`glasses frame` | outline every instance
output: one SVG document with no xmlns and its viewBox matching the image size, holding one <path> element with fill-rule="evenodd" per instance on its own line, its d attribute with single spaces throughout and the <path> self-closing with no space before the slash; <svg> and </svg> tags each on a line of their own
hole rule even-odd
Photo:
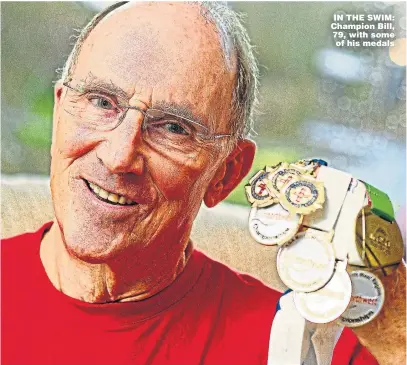
<svg viewBox="0 0 407 365">
<path fill-rule="evenodd" d="M 208 131 L 208 127 L 198 122 L 188 118 L 180 116 L 176 114 L 158 109 L 152 108 L 148 108 L 145 110 L 141 109 L 140 107 L 120 104 L 117 104 L 119 108 L 124 110 L 123 114 L 118 122 L 113 129 L 117 128 L 124 120 L 129 109 L 136 110 L 142 113 L 144 117 L 142 125 L 144 130 L 146 123 L 146 118 L 154 118 L 148 114 L 149 111 L 153 111 L 162 113 L 165 115 L 171 116 L 182 120 L 194 125 L 196 125 L 205 130 Z M 232 137 L 232 134 L 209 134 L 205 135 L 205 134 L 197 133 L 197 135 L 205 141 L 228 137 Z M 64 81 L 62 85 L 78 93 L 83 93 L 83 91 L 77 88 L 73 87 L 68 81 Z M 116 95 L 112 94 L 109 92 L 110 95 L 118 97 Z"/>
</svg>

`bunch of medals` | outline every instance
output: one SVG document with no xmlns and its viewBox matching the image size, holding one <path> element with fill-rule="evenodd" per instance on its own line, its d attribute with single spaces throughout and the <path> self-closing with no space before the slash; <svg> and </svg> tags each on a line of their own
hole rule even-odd
<svg viewBox="0 0 407 365">
<path fill-rule="evenodd" d="M 377 316 L 384 303 L 384 289 L 380 280 L 374 273 L 377 269 L 385 275 L 390 273 L 402 260 L 404 247 L 399 227 L 395 221 L 392 204 L 387 195 L 370 185 L 354 178 L 349 174 L 329 167 L 325 161 L 318 159 L 311 159 L 288 163 L 282 162 L 274 166 L 267 166 L 255 174 L 245 188 L 247 197 L 252 206 L 249 219 L 249 230 L 253 238 L 261 244 L 279 246 L 277 257 L 277 271 L 283 283 L 294 292 L 294 300 L 297 311 L 306 319 L 315 323 L 326 323 L 336 320 L 341 324 L 350 327 L 357 327 L 369 322 Z"/>
</svg>

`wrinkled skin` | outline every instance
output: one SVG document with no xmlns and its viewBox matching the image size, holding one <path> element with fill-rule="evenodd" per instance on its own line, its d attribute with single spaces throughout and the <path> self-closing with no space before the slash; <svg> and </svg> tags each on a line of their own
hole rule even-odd
<svg viewBox="0 0 407 365">
<path fill-rule="evenodd" d="M 213 206 L 225 198 L 247 173 L 252 163 L 255 147 L 251 141 L 240 140 L 232 152 L 227 155 L 224 141 L 202 148 L 192 158 L 174 159 L 155 150 L 142 139 L 140 127 L 143 117 L 137 110 L 130 110 L 122 124 L 110 132 L 90 131 L 80 127 L 74 116 L 66 112 L 67 88 L 58 82 L 55 89 L 55 96 L 51 174 L 51 186 L 56 222 L 43 241 L 42 256 L 47 272 L 55 285 L 69 295 L 91 302 L 143 299 L 169 285 L 183 268 L 188 258 L 189 233 L 203 198 L 208 206 Z M 171 102 L 184 106 L 215 133 L 229 133 L 231 116 L 230 108 L 235 77 L 235 59 L 226 64 L 214 25 L 205 19 L 196 5 L 160 3 L 120 7 L 98 24 L 85 41 L 71 76 L 73 85 L 97 80 L 114 84 L 125 92 L 132 106 L 153 106 L 160 102 Z M 96 199 L 89 190 L 85 180 L 137 202 L 134 206 L 114 206 Z"/>
</svg>

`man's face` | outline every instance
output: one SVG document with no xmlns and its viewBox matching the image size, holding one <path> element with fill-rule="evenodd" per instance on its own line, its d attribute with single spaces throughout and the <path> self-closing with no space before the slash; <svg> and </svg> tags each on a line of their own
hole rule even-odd
<svg viewBox="0 0 407 365">
<path fill-rule="evenodd" d="M 91 262 L 104 262 L 126 249 L 139 250 L 152 246 L 156 249 L 170 250 L 189 234 L 190 229 L 208 185 L 225 155 L 217 144 L 202 145 L 193 155 L 167 154 L 145 142 L 141 128 L 143 116 L 139 111 L 129 110 L 125 119 L 117 128 L 109 131 L 88 128 L 69 105 L 70 89 L 60 86 L 56 91 L 51 172 L 51 186 L 56 216 L 68 249 L 75 256 Z M 214 26 L 202 17 L 197 6 L 181 4 L 156 3 L 121 7 L 102 21 L 90 34 L 83 46 L 71 76 L 71 85 L 106 84 L 124 90 L 131 105 L 144 108 L 146 103 L 150 108 L 163 103 L 180 106 L 209 127 L 213 133 L 229 134 L 230 106 L 235 77 L 233 61 L 230 71 L 226 65 Z M 100 200 L 90 188 L 88 183 L 92 183 L 136 203 L 119 205 Z"/>
</svg>

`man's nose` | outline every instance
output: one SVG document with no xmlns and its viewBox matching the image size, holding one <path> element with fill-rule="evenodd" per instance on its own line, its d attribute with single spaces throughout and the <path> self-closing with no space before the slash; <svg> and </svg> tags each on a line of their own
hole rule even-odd
<svg viewBox="0 0 407 365">
<path fill-rule="evenodd" d="M 115 174 L 124 173 L 131 173 L 139 175 L 143 174 L 145 161 L 144 150 L 146 147 L 143 142 L 142 133 L 142 128 L 144 115 L 141 111 L 133 109 L 129 109 L 126 114 L 123 120 L 114 130 L 107 132 L 105 139 L 99 146 L 97 152 L 97 156 L 110 171 Z"/>
</svg>

